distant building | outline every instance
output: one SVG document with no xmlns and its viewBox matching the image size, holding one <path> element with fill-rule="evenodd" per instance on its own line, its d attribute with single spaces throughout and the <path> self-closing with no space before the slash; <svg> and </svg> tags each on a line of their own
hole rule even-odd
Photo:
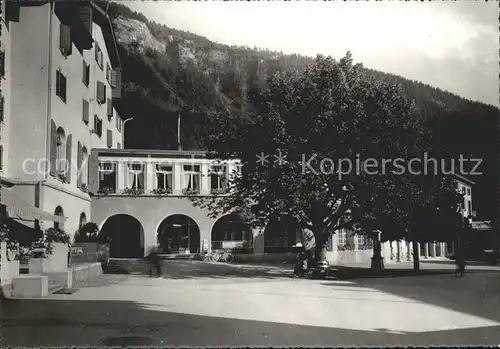
<svg viewBox="0 0 500 349">
<path fill-rule="evenodd" d="M 11 217 L 25 225 L 45 229 L 53 225 L 59 226 L 71 235 L 91 217 L 91 200 L 87 191 L 88 179 L 87 160 L 92 148 L 122 148 L 122 120 L 113 105 L 113 100 L 120 97 L 121 81 L 119 56 L 111 22 L 107 14 L 92 1 L 33 1 L 3 1 L 2 6 L 2 38 L 1 42 L 2 86 L 0 174 L 2 181 L 2 203 Z"/>
</svg>

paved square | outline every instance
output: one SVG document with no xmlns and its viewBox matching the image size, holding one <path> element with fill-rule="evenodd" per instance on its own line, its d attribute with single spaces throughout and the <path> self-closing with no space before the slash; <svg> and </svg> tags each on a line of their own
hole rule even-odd
<svg viewBox="0 0 500 349">
<path fill-rule="evenodd" d="M 292 346 L 327 345 L 496 344 L 500 343 L 500 311 L 499 288 L 500 273 L 496 270 L 490 271 L 473 270 L 464 278 L 455 278 L 453 274 L 377 279 L 361 279 L 348 281 L 293 279 L 289 267 L 218 265 L 200 262 L 169 262 L 165 270 L 166 278 L 150 278 L 140 275 L 105 275 L 77 286 L 80 290 L 70 295 L 54 295 L 42 300 L 8 300 L 2 304 L 4 318 L 2 346 L 47 346 L 80 345 L 94 346 L 112 343 L 127 343 L 134 345 L 170 345 L 174 346 L 281 345 Z"/>
</svg>

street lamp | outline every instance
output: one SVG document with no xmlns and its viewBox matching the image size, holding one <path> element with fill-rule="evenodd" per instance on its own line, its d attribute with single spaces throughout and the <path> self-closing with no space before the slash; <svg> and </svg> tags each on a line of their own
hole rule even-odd
<svg viewBox="0 0 500 349">
<path fill-rule="evenodd" d="M 124 140 L 125 128 L 125 124 L 129 121 L 133 120 L 134 118 L 135 117 L 130 117 L 132 118 L 129 118 L 123 121 L 122 138 L 122 147 L 125 148 Z"/>
</svg>

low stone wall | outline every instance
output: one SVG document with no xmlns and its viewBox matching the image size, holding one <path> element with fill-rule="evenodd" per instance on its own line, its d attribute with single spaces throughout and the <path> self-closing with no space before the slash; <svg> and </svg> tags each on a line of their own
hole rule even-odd
<svg viewBox="0 0 500 349">
<path fill-rule="evenodd" d="M 91 278 L 96 277 L 102 274 L 103 272 L 102 268 L 101 263 L 91 263 L 73 267 L 73 268 L 69 270 L 72 270 L 72 281 L 75 282 L 79 282 L 87 280 Z"/>
<path fill-rule="evenodd" d="M 12 285 L 11 296 L 17 298 L 33 298 L 44 297 L 48 295 L 48 276 L 44 275 L 20 275 L 13 278 Z"/>
<path fill-rule="evenodd" d="M 373 250 L 354 250 L 350 251 L 337 251 L 337 260 L 331 262 L 335 262 L 340 264 L 357 263 L 370 263 L 373 255 Z"/>
</svg>

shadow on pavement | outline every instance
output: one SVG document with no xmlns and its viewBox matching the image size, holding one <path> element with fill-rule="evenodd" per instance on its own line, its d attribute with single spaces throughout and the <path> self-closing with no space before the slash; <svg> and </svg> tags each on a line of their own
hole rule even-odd
<svg viewBox="0 0 500 349">
<path fill-rule="evenodd" d="M 209 278 L 262 278 L 266 279 L 283 278 L 289 278 L 293 276 L 293 266 L 285 265 L 277 265 L 273 266 L 269 265 L 226 263 L 196 261 L 170 260 L 172 261 L 162 261 L 161 272 L 161 277 L 164 278 L 180 280 L 183 279 Z M 149 266 L 145 263 L 139 267 L 135 267 L 134 271 L 127 270 L 123 268 L 113 270 L 112 274 L 137 275 L 149 275 Z"/>
<path fill-rule="evenodd" d="M 426 304 L 438 306 L 457 311 L 500 322 L 500 272 L 496 271 L 485 272 L 483 271 L 471 270 L 462 278 L 454 276 L 454 271 L 446 270 L 423 270 L 415 275 L 412 270 L 400 270 L 396 269 L 386 270 L 386 277 L 373 277 L 368 268 L 357 268 L 339 267 L 336 274 L 337 280 L 325 280 L 321 285 L 336 287 L 356 287 L 377 290 L 389 294 L 417 301 Z M 498 332 L 498 340 L 500 344 L 500 332 Z M 350 282 L 339 282 L 346 280 Z"/>
<path fill-rule="evenodd" d="M 168 306 L 155 306 L 126 301 L 39 300 L 5 300 L 2 305 L 3 310 L 1 346 L 97 346 L 123 344 L 135 345 L 176 346 L 254 346 L 258 345 L 275 346 L 322 346 L 345 345 L 430 345 L 499 344 L 499 327 L 485 327 L 472 329 L 441 331 L 418 333 L 392 333 L 384 329 L 376 329 L 369 331 L 294 325 L 278 323 L 183 314 L 171 312 Z"/>
</svg>

